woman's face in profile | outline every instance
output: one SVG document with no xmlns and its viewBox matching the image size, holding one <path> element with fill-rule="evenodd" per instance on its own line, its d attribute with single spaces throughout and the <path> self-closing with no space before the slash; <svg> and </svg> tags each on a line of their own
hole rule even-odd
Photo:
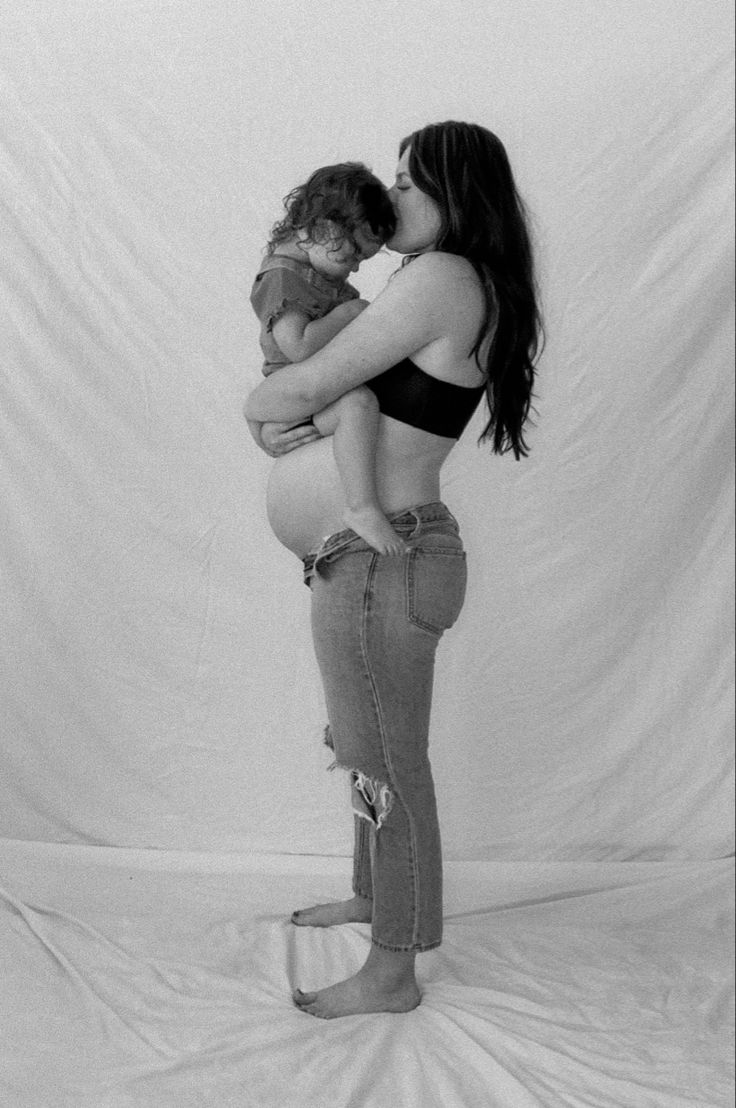
<svg viewBox="0 0 736 1108">
<path fill-rule="evenodd" d="M 409 170 L 410 147 L 407 147 L 397 165 L 395 185 L 388 192 L 397 217 L 397 226 L 394 234 L 386 244 L 388 248 L 403 254 L 414 254 L 427 252 L 433 250 L 440 232 L 442 222 L 439 209 L 435 203 L 413 183 Z"/>
</svg>

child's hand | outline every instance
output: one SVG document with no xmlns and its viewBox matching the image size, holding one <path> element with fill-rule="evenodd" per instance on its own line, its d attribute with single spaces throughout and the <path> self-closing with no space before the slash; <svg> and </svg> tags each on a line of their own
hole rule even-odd
<svg viewBox="0 0 736 1108">
<path fill-rule="evenodd" d="M 334 308 L 330 314 L 333 318 L 340 319 L 344 326 L 355 318 L 369 306 L 369 302 L 360 298 L 356 298 L 345 302 Z"/>
</svg>

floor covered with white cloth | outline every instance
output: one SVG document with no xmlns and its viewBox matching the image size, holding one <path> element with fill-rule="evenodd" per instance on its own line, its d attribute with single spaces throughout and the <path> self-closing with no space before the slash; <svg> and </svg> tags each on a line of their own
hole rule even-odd
<svg viewBox="0 0 736 1108">
<path fill-rule="evenodd" d="M 352 974 L 363 960 L 370 942 L 367 925 L 298 929 L 287 921 L 293 907 L 344 896 L 349 877 L 346 859 L 220 856 L 34 844 L 5 840 L 0 845 L 0 956 L 2 968 L 2 1103 L 5 1108 L 438 1108 L 713 1108 L 731 1103 L 730 905 L 733 898 L 733 862 L 564 864 L 456 863 L 448 868 L 446 942 L 417 961 L 423 1001 L 413 1013 L 320 1021 L 298 1011 L 289 998 L 293 987 L 315 988 Z"/>
</svg>

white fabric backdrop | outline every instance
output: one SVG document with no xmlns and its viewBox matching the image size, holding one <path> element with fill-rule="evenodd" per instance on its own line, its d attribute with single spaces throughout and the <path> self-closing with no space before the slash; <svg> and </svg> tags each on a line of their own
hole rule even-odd
<svg viewBox="0 0 736 1108">
<path fill-rule="evenodd" d="M 16 0 L 0 13 L 0 261 L 2 392 L 0 443 L 0 834 L 14 838 L 155 848 L 346 854 L 351 826 L 344 779 L 324 773 L 323 708 L 309 641 L 308 600 L 297 562 L 269 535 L 262 502 L 269 461 L 251 445 L 239 408 L 258 375 L 257 329 L 246 300 L 263 241 L 284 194 L 318 164 L 360 158 L 390 182 L 400 137 L 427 121 L 464 117 L 491 127 L 506 144 L 535 220 L 548 336 L 529 459 L 520 463 L 476 449 L 472 428 L 445 466 L 444 496 L 464 527 L 471 577 L 466 611 L 442 647 L 431 739 L 447 857 L 457 859 L 714 859 L 732 850 L 732 201 L 732 13 L 726 0 L 438 2 L 313 3 L 156 0 Z M 372 297 L 399 260 L 385 255 L 365 267 L 357 283 Z"/>
</svg>

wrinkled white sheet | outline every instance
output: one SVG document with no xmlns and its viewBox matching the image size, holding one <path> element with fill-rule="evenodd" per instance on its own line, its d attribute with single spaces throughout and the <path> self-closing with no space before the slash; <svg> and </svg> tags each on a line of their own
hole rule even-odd
<svg viewBox="0 0 736 1108">
<path fill-rule="evenodd" d="M 732 1104 L 733 992 L 729 977 L 733 870 L 730 860 L 708 863 L 454 864 L 448 874 L 446 942 L 418 960 L 424 1001 L 410 1014 L 319 1021 L 297 1010 L 290 1002 L 290 989 L 318 987 L 351 974 L 365 957 L 370 938 L 364 924 L 325 930 L 295 928 L 286 921 L 291 908 L 344 894 L 349 874 L 344 860 L 278 858 L 262 859 L 0 842 L 0 1028 L 0 1103 L 9 1108 L 466 1108 L 718 1108 Z"/>
</svg>

